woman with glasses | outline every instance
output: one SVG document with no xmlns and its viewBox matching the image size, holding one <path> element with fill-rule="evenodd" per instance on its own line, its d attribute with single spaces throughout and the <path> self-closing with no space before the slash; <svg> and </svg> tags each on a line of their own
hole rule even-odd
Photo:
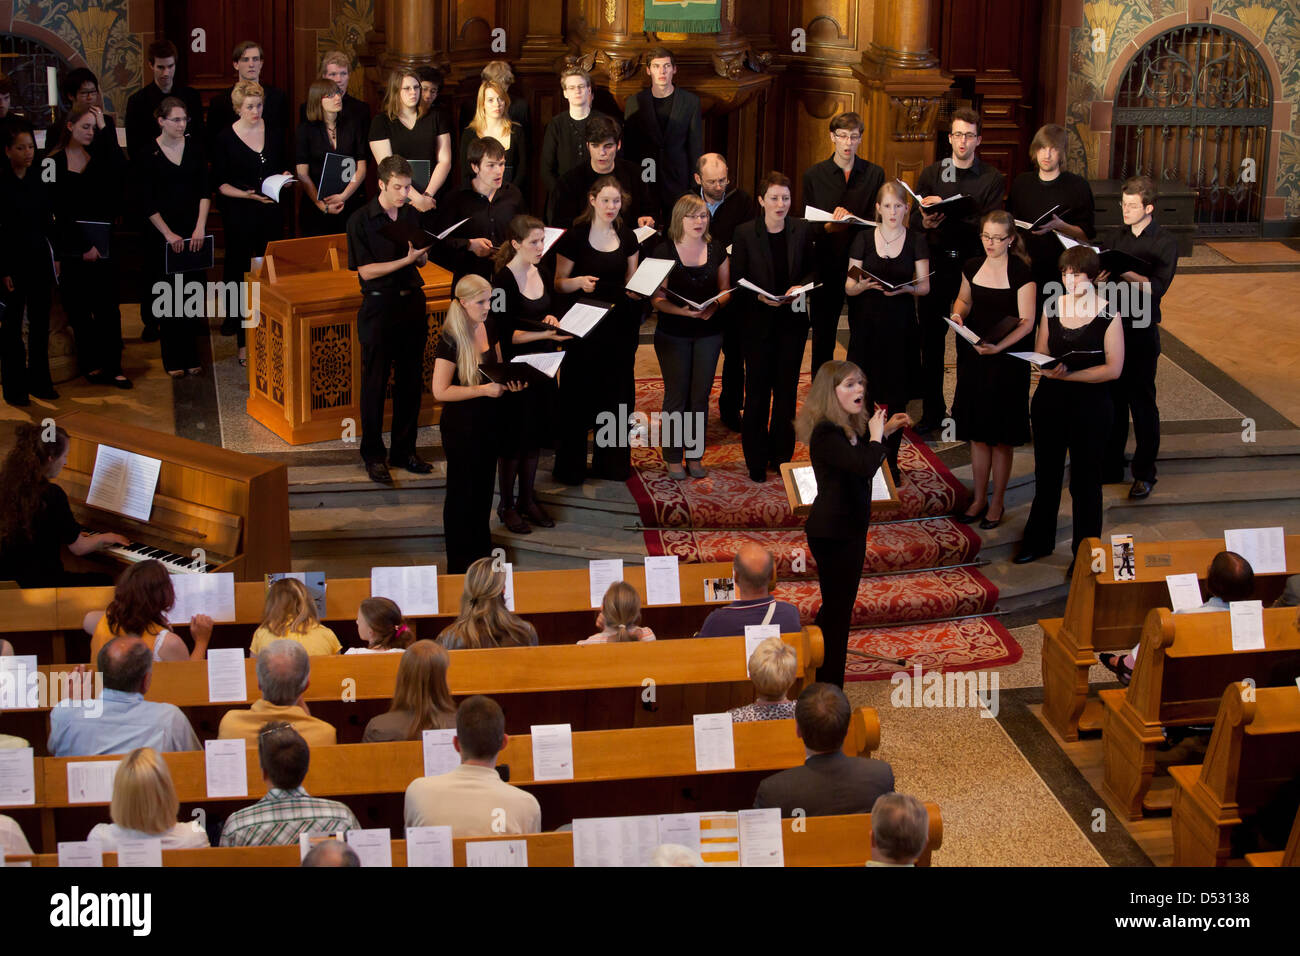
<svg viewBox="0 0 1300 956">
<path fill-rule="evenodd" d="M 354 126 L 349 115 L 343 111 L 343 95 L 335 83 L 319 78 L 309 88 L 306 106 L 307 122 L 298 125 L 295 172 L 303 187 L 299 210 L 299 236 L 312 236 L 344 233 L 349 215 L 365 205 L 366 146 L 363 132 Z M 323 196 L 317 194 L 326 159 L 330 154 L 341 155 L 345 174 L 342 189 Z"/>
<path fill-rule="evenodd" d="M 1011 215 L 1001 210 L 988 213 L 980 221 L 980 236 L 985 256 L 968 260 L 963 267 L 961 287 L 950 317 L 954 323 L 965 326 L 982 338 L 975 346 L 964 340 L 958 343 L 957 383 L 953 406 L 957 439 L 970 441 L 974 486 L 971 504 L 956 519 L 968 524 L 978 520 L 984 530 L 996 529 L 1004 514 L 1004 496 L 1011 469 L 1014 447 L 1029 441 L 1029 363 L 1005 353 L 1029 346 L 1022 341 L 1033 326 L 1036 295 L 1029 261 Z M 986 500 L 992 474 L 992 499 Z"/>
<path fill-rule="evenodd" d="M 447 180 L 452 168 L 451 131 L 443 127 L 443 113 L 438 110 L 425 110 L 422 105 L 422 88 L 420 79 L 414 71 L 398 69 L 390 73 L 383 107 L 371 122 L 369 133 L 370 150 L 377 164 L 390 155 L 401 156 L 411 162 L 422 164 L 413 178 L 409 203 L 423 214 L 437 206 L 434 197 Z M 426 182 L 422 174 L 424 163 L 430 171 Z"/>
</svg>

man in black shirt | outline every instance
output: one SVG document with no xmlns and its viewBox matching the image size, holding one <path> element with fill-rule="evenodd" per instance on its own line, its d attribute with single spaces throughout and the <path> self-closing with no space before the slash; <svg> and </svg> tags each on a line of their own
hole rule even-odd
<svg viewBox="0 0 1300 956">
<path fill-rule="evenodd" d="M 1161 347 L 1158 327 L 1161 319 L 1160 303 L 1174 276 L 1178 255 L 1176 238 L 1159 227 L 1152 217 L 1157 188 L 1150 178 L 1139 175 L 1124 182 L 1121 198 L 1123 226 L 1116 226 L 1108 237 L 1110 248 L 1127 253 L 1150 265 L 1145 274 L 1127 271 L 1115 279 L 1130 284 L 1118 301 L 1129 303 L 1123 311 L 1125 358 L 1122 373 L 1112 384 L 1113 424 L 1103 463 L 1103 476 L 1109 482 L 1122 482 L 1131 411 L 1136 445 L 1131 465 L 1133 480 L 1128 497 L 1138 499 L 1149 497 L 1156 479 L 1156 464 L 1160 434 L 1155 378 Z"/>
<path fill-rule="evenodd" d="M 510 220 L 525 212 L 522 194 L 514 184 L 503 184 L 506 161 L 505 149 L 494 137 L 473 140 L 468 147 L 468 162 L 475 175 L 467 184 L 454 192 L 439 206 L 435 218 L 438 233 L 468 218 L 440 243 L 434 261 L 453 272 L 452 287 L 465 275 L 473 273 L 490 280 L 495 268 L 492 256 L 499 244 L 507 238 Z"/>
<path fill-rule="evenodd" d="M 258 83 L 264 90 L 262 117 L 269 136 L 276 137 L 282 147 L 287 147 L 289 117 L 287 97 L 284 91 L 261 82 L 260 77 L 264 64 L 262 48 L 256 41 L 242 41 L 232 51 L 232 64 L 236 73 L 236 82 L 247 81 Z M 216 92 L 210 101 L 207 117 L 207 128 L 209 140 L 209 156 L 221 130 L 233 124 L 237 119 L 231 96 L 233 86 Z"/>
<path fill-rule="evenodd" d="M 613 175 L 631 198 L 622 221 L 629 226 L 653 226 L 655 221 L 652 213 L 653 201 L 637 167 L 626 161 L 617 158 L 620 131 L 617 121 L 603 115 L 590 117 L 587 126 L 588 161 L 572 169 L 559 179 L 548 200 L 547 223 L 568 229 L 588 205 L 587 193 L 592 184 L 601 176 Z"/>
<path fill-rule="evenodd" d="M 175 96 L 184 102 L 190 119 L 186 134 L 203 142 L 202 102 L 199 93 L 193 88 L 175 83 L 177 51 L 172 41 L 162 40 L 148 45 L 148 58 L 154 80 L 132 95 L 127 102 L 125 123 L 129 158 L 139 163 L 151 154 L 153 141 L 160 133 L 154 112 L 165 97 Z"/>
<path fill-rule="evenodd" d="M 851 214 L 874 221 L 876 195 L 884 181 L 884 173 L 881 167 L 856 155 L 865 128 L 860 116 L 851 112 L 838 115 L 829 123 L 833 152 L 831 157 L 808 168 L 803 177 L 804 219 L 808 218 L 807 207 L 812 206 L 832 214 L 837 221 Z M 812 295 L 812 344 L 811 369 L 814 376 L 823 363 L 832 359 L 840 315 L 844 303 L 850 244 L 860 229 L 873 227 L 833 222 L 813 225 L 823 230 L 817 237 L 816 244 L 820 287 Z"/>
<path fill-rule="evenodd" d="M 677 198 L 692 190 L 692 176 L 703 149 L 701 102 L 691 91 L 675 87 L 674 81 L 677 69 L 674 54 L 659 46 L 647 51 L 644 60 L 651 83 L 649 87 L 628 98 L 625 104 L 626 154 L 640 173 L 647 169 L 646 160 L 654 160 L 652 180 L 657 186 L 657 204 L 646 211 L 665 222 Z"/>
<path fill-rule="evenodd" d="M 694 177 L 710 213 L 709 236 L 726 250 L 731 246 L 734 232 L 737 226 L 754 218 L 756 206 L 752 197 L 741 189 L 728 190 L 730 183 L 726 158 L 716 153 L 707 153 L 700 157 Z M 718 317 L 723 329 L 723 358 L 721 391 L 719 399 L 720 418 L 730 430 L 741 431 L 741 413 L 744 403 L 744 361 L 740 311 L 729 302 L 720 311 Z"/>
<path fill-rule="evenodd" d="M 925 432 L 940 428 L 948 413 L 943 392 L 945 352 L 948 327 L 944 321 L 959 291 L 964 261 L 984 255 L 979 235 L 979 221 L 985 213 L 1002 208 L 1006 182 L 1001 172 L 977 159 L 976 151 L 980 142 L 980 117 L 973 109 L 961 108 L 953 112 L 949 136 L 952 156 L 926 167 L 918 178 L 916 192 L 924 206 L 958 194 L 971 197 L 974 210 L 964 217 L 948 216 L 940 212 L 928 213 L 913 207 L 911 228 L 925 228 L 931 254 L 931 293 L 919 300 L 918 311 L 921 327 L 921 350 L 923 414 L 916 431 Z"/>
<path fill-rule="evenodd" d="M 552 193 L 561 177 L 587 160 L 587 127 L 591 117 L 605 115 L 592 109 L 593 90 L 589 74 L 579 66 L 569 66 L 560 75 L 561 90 L 569 108 L 552 117 L 545 130 L 541 156 L 540 174 L 543 187 L 548 195 Z"/>
<path fill-rule="evenodd" d="M 380 162 L 378 174 L 380 189 L 378 197 L 353 214 L 347 223 L 348 267 L 358 272 L 363 299 L 356 323 L 362 351 L 361 416 L 361 453 L 370 479 L 391 484 L 382 435 L 385 392 L 391 368 L 394 379 L 390 463 L 422 475 L 433 468 L 416 453 L 416 438 L 421 399 L 423 361 L 428 332 L 423 283 L 418 268 L 427 262 L 428 245 L 416 249 L 407 235 L 398 240 L 391 233 L 400 229 L 414 235 L 419 227 L 419 213 L 408 205 L 412 169 L 403 157 L 392 155 Z"/>
</svg>

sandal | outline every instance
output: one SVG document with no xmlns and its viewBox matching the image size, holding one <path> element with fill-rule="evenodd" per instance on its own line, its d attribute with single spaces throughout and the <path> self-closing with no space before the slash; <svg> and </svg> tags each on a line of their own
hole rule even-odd
<svg viewBox="0 0 1300 956">
<path fill-rule="evenodd" d="M 178 369 L 176 370 L 168 370 L 168 375 L 175 380 L 183 379 L 187 373 L 183 370 Z"/>
</svg>

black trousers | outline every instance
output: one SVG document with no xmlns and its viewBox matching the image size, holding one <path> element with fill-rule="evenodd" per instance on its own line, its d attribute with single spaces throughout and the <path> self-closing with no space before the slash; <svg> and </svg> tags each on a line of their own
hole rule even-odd
<svg viewBox="0 0 1300 956">
<path fill-rule="evenodd" d="M 847 271 L 847 260 L 824 263 L 819 270 L 818 280 L 822 285 L 811 294 L 812 318 L 812 345 L 810 371 L 814 378 L 822 364 L 833 359 L 839 321 L 846 297 L 845 286 Z"/>
<path fill-rule="evenodd" d="M 1136 445 L 1131 465 L 1132 478 L 1152 482 L 1156 481 L 1156 463 L 1160 440 L 1160 423 L 1156 392 L 1156 371 L 1161 348 L 1158 324 L 1151 323 L 1145 328 L 1124 327 L 1125 359 L 1121 376 L 1111 384 L 1114 418 L 1104 456 L 1104 475 L 1107 480 L 1122 481 L 1131 412 Z"/>
<path fill-rule="evenodd" d="M 393 377 L 393 406 L 389 460 L 403 465 L 415 451 L 422 386 L 423 361 L 428 332 L 423 292 L 417 289 L 404 296 L 395 293 L 377 295 L 365 294 L 358 315 L 358 332 L 362 347 L 361 416 L 361 456 L 366 463 L 384 460 L 383 423 L 386 390 L 391 370 Z"/>
<path fill-rule="evenodd" d="M 809 545 L 816 563 L 822 601 L 814 623 L 821 628 L 824 642 L 824 659 L 816 674 L 817 681 L 843 686 L 846 665 L 848 636 L 865 556 L 866 534 L 845 538 L 828 538 L 808 536 Z"/>
<path fill-rule="evenodd" d="M 918 316 L 920 323 L 921 378 L 920 389 L 923 402 L 922 420 L 937 423 L 948 416 L 943 390 L 946 343 L 949 328 L 943 319 L 951 314 L 952 303 L 960 290 L 962 275 L 958 258 L 936 250 L 930 262 L 936 274 L 931 277 L 931 292 L 918 300 Z"/>
<path fill-rule="evenodd" d="M 808 324 L 789 308 L 774 309 L 766 329 L 752 328 L 747 331 L 745 344 L 746 390 L 742 436 L 742 444 L 746 464 L 752 476 L 763 472 L 769 464 L 776 466 L 791 459 L 795 445 L 794 418 L 796 410 L 798 382 Z M 755 308 L 769 309 L 761 304 Z"/>
<path fill-rule="evenodd" d="M 4 296 L 4 310 L 0 320 L 0 379 L 5 400 L 13 402 L 26 401 L 31 391 L 44 392 L 52 389 L 48 355 L 49 323 L 52 294 L 50 280 L 43 276 L 37 281 L 26 281 L 19 275 L 13 275 L 15 289 Z M 26 347 L 23 340 L 23 323 L 25 310 L 28 324 L 28 334 Z"/>
<path fill-rule="evenodd" d="M 742 318 L 738 307 L 728 304 L 717 318 L 721 321 L 723 332 L 722 350 L 723 356 L 719 402 L 720 416 L 724 422 L 734 422 L 739 419 L 744 402 L 745 384 L 744 347 L 742 333 Z"/>
<path fill-rule="evenodd" d="M 113 259 L 102 259 L 89 262 L 79 258 L 61 260 L 60 293 L 63 306 L 76 339 L 78 371 L 83 375 L 97 370 L 115 376 L 121 373 L 121 355 L 123 347 L 121 333 L 121 315 L 118 302 L 117 273 Z"/>
<path fill-rule="evenodd" d="M 1032 400 L 1031 413 L 1034 440 L 1035 492 L 1021 547 L 1027 551 L 1047 553 L 1054 550 L 1066 455 L 1068 450 L 1070 465 L 1069 485 L 1072 502 L 1072 555 L 1077 555 L 1079 545 L 1086 537 L 1100 537 L 1102 525 L 1102 458 L 1111 429 L 1112 407 L 1110 383 L 1088 384 L 1041 379 Z"/>
<path fill-rule="evenodd" d="M 461 402 L 447 403 L 443 408 L 440 429 L 447 466 L 443 519 L 449 574 L 464 574 L 472 562 L 491 553 L 490 519 L 498 455 L 494 428 L 490 427 L 487 416 L 474 414 L 479 409 L 473 403 L 499 401 L 487 397 Z"/>
</svg>

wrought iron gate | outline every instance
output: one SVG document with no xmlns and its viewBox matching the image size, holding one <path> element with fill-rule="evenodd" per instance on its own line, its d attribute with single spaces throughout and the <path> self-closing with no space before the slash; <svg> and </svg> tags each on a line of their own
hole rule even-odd
<svg viewBox="0 0 1300 956">
<path fill-rule="evenodd" d="M 1178 182 L 1196 190 L 1195 220 L 1198 236 L 1260 235 L 1273 94 L 1269 75 L 1258 53 L 1241 36 L 1217 26 L 1191 24 L 1172 29 L 1154 38 L 1131 60 L 1117 90 L 1113 113 L 1112 171 L 1117 179 L 1146 174 L 1158 182 Z"/>
</svg>

